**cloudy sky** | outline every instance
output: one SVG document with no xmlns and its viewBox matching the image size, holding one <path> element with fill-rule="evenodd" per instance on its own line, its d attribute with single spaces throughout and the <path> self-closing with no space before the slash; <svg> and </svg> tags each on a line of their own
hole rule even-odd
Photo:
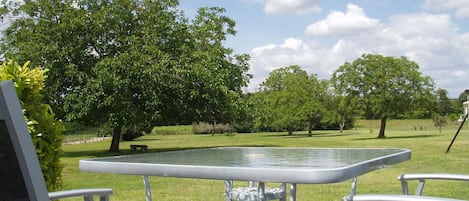
<svg viewBox="0 0 469 201">
<path fill-rule="evenodd" d="M 236 21 L 237 36 L 228 38 L 225 45 L 233 49 L 238 53 L 247 53 L 251 55 L 251 69 L 249 73 L 254 75 L 247 91 L 255 91 L 272 70 L 291 65 L 299 65 L 310 74 L 314 74 L 323 79 L 329 79 L 332 72 L 345 62 L 350 62 L 358 58 L 365 53 L 380 54 L 388 56 L 405 56 L 419 64 L 424 75 L 432 77 L 438 88 L 448 89 L 449 97 L 458 97 L 460 93 L 469 88 L 469 1 L 465 0 L 359 0 L 351 1 L 335 0 L 331 1 L 325 0 L 180 0 L 180 7 L 189 17 L 195 15 L 197 8 L 207 6 L 225 7 L 227 15 Z"/>
</svg>

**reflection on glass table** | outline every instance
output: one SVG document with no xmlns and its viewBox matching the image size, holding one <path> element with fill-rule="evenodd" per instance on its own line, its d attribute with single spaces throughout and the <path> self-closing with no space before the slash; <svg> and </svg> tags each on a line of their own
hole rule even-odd
<svg viewBox="0 0 469 201">
<path fill-rule="evenodd" d="M 295 200 L 295 194 L 296 184 L 320 184 L 340 182 L 357 177 L 371 171 L 408 160 L 412 157 L 410 150 L 404 149 L 382 148 L 297 148 L 275 147 L 222 147 L 218 148 L 194 149 L 187 150 L 151 153 L 80 160 L 80 170 L 89 172 L 139 175 L 143 175 L 147 192 L 147 200 L 151 200 L 151 195 L 149 189 L 148 176 L 158 176 L 226 180 L 233 180 L 288 183 L 293 184 L 290 194 L 291 200 Z"/>
</svg>

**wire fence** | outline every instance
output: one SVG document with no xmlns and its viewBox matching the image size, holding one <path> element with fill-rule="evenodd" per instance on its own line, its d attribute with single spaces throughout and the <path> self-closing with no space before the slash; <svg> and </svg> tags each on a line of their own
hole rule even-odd
<svg viewBox="0 0 469 201">
<path fill-rule="evenodd" d="M 62 143 L 63 144 L 82 144 L 96 142 L 107 140 L 112 138 L 113 137 L 102 136 L 104 137 L 99 137 L 87 135 L 70 135 L 65 137 Z"/>
</svg>

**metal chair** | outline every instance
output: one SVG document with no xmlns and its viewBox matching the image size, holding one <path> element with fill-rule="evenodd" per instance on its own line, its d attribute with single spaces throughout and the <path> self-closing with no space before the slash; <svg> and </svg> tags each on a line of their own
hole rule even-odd
<svg viewBox="0 0 469 201">
<path fill-rule="evenodd" d="M 32 140 L 28 131 L 15 89 L 12 81 L 0 82 L 0 179 L 0 200 L 21 200 L 40 201 L 53 200 L 70 197 L 82 197 L 86 201 L 92 201 L 94 196 L 99 196 L 101 201 L 108 201 L 109 197 L 112 193 L 112 189 L 107 188 L 70 190 L 48 193 L 46 185 L 35 150 Z"/>
<path fill-rule="evenodd" d="M 352 185 L 352 191 L 350 195 L 343 198 L 344 201 L 461 201 L 460 199 L 446 198 L 441 197 L 425 196 L 422 195 L 425 184 L 427 180 L 434 180 L 465 181 L 469 181 L 469 175 L 457 174 L 435 173 L 423 173 L 421 174 L 405 174 L 398 176 L 398 179 L 401 183 L 402 191 L 402 195 L 382 194 L 369 194 L 357 195 L 355 194 L 357 181 L 356 179 L 353 180 Z M 418 184 L 414 195 L 409 194 L 408 182 L 413 180 L 417 180 Z"/>
<path fill-rule="evenodd" d="M 257 187 L 253 181 L 249 181 L 247 187 L 238 187 L 234 188 L 234 184 L 233 180 L 225 180 L 225 189 L 226 201 L 254 201 L 275 200 L 286 201 L 286 183 L 280 183 L 280 186 L 277 188 L 265 187 L 265 182 L 258 182 Z"/>
</svg>

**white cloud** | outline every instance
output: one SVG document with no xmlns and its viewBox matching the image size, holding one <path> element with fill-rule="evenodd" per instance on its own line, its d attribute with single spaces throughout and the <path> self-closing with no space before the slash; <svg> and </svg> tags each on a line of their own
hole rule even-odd
<svg viewBox="0 0 469 201">
<path fill-rule="evenodd" d="M 255 89 L 267 77 L 269 72 L 277 68 L 292 65 L 299 65 L 308 72 L 316 74 L 321 78 L 329 79 L 330 74 L 345 62 L 350 62 L 358 58 L 361 54 L 368 53 L 399 57 L 405 56 L 419 64 L 424 75 L 432 77 L 439 88 L 444 88 L 450 92 L 450 97 L 457 97 L 464 89 L 460 86 L 467 86 L 467 80 L 469 61 L 467 54 L 469 50 L 469 33 L 459 33 L 458 27 L 453 23 L 449 15 L 437 15 L 421 13 L 392 16 L 381 22 L 367 17 L 361 8 L 350 3 L 346 13 L 335 11 L 323 19 L 312 24 L 316 27 L 315 31 L 306 32 L 311 36 L 311 42 L 306 42 L 297 38 L 288 38 L 281 44 L 271 44 L 253 49 L 251 53 L 251 73 L 255 76 L 250 89 Z M 316 40 L 327 39 L 336 40 L 332 44 L 320 45 Z M 321 29 L 321 23 L 328 28 Z M 354 25 L 361 21 L 361 26 Z M 340 21 L 347 20 L 350 24 Z M 333 36 L 328 38 L 323 36 Z M 349 17 L 354 19 L 345 19 Z"/>
<path fill-rule="evenodd" d="M 429 10 L 434 10 L 438 11 L 447 10 L 456 10 L 456 14 L 455 12 L 456 17 L 463 18 L 469 18 L 469 1 L 465 0 L 425 0 L 424 7 L 425 8 Z"/>
<path fill-rule="evenodd" d="M 405 36 L 446 36 L 452 33 L 458 29 L 452 24 L 450 16 L 445 14 L 435 15 L 424 13 L 415 13 L 417 14 L 396 15 L 390 17 L 389 22 L 387 26 L 393 30 L 393 31 Z"/>
<path fill-rule="evenodd" d="M 367 17 L 363 9 L 353 4 L 349 3 L 347 6 L 347 12 L 345 13 L 338 11 L 334 11 L 329 14 L 325 19 L 318 21 L 310 25 L 306 29 L 306 34 L 314 36 L 329 36 L 336 35 L 340 36 L 356 34 L 356 33 L 369 31 L 379 25 L 379 20 Z"/>
<path fill-rule="evenodd" d="M 293 13 L 302 15 L 303 14 L 314 13 L 321 12 L 321 8 L 317 5 L 319 4 L 319 0 L 266 0 L 265 3 L 264 11 L 269 14 L 276 14 Z"/>
<path fill-rule="evenodd" d="M 296 38 L 288 38 L 281 45 L 272 44 L 260 47 L 254 48 L 250 54 L 252 58 L 250 62 L 252 68 L 250 73 L 254 74 L 254 78 L 251 80 L 250 89 L 251 91 L 256 90 L 259 85 L 263 82 L 270 72 L 276 69 L 292 65 L 301 65 L 306 71 L 325 74 L 329 73 L 327 71 L 321 63 L 323 60 L 324 50 L 314 43 L 306 43 L 303 41 Z"/>
<path fill-rule="evenodd" d="M 287 14 L 291 13 L 301 15 L 312 13 L 317 13 L 321 11 L 321 9 L 319 5 L 320 0 L 243 0 L 243 2 L 248 3 L 259 3 L 264 4 L 264 11 L 265 13 L 274 15 L 281 14 Z"/>
</svg>

